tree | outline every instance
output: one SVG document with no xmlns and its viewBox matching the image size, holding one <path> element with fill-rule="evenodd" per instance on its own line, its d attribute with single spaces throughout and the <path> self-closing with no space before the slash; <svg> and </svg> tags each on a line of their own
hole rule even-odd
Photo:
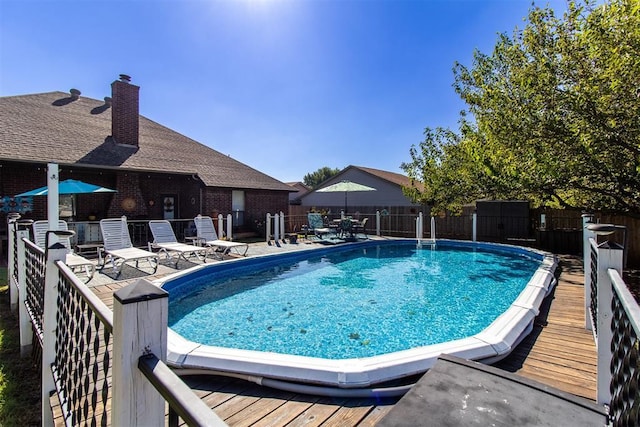
<svg viewBox="0 0 640 427">
<path fill-rule="evenodd" d="M 491 56 L 475 51 L 471 69 L 457 63 L 454 68 L 454 87 L 468 106 L 468 111 L 461 113 L 459 133 L 441 129 L 426 129 L 424 142 L 410 151 L 412 161 L 401 166 L 410 176 L 425 183 L 425 191 L 407 190 L 408 194 L 419 200 L 433 203 L 437 209 L 455 209 L 478 198 L 525 198 L 540 206 L 587 208 L 640 214 L 640 3 L 636 0 L 612 0 L 596 7 L 588 0 L 580 6 L 572 2 L 562 18 L 557 18 L 551 9 L 534 7 L 530 10 L 525 28 L 514 32 L 513 36 L 500 35 Z"/>
<path fill-rule="evenodd" d="M 340 172 L 340 169 L 332 169 L 326 166 L 319 169 L 312 173 L 306 174 L 303 178 L 303 183 L 308 186 L 312 188 L 316 188 L 319 184 L 332 177 L 336 175 Z"/>
</svg>

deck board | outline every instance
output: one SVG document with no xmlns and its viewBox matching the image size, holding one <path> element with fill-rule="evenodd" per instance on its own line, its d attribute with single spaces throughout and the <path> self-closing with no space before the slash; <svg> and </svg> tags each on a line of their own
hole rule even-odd
<svg viewBox="0 0 640 427">
<path fill-rule="evenodd" d="M 594 400 L 596 395 L 596 353 L 592 332 L 584 330 L 584 293 L 580 258 L 562 257 L 561 262 L 561 273 L 555 290 L 546 298 L 535 322 L 533 330 L 508 357 L 497 363 L 497 367 L 576 395 Z M 398 399 L 377 400 L 373 399 L 352 399 L 311 396 L 276 390 L 240 380 L 211 375 L 198 377 L 194 376 L 183 378 L 200 398 L 231 426 L 373 426 L 389 412 Z M 112 306 L 112 293 L 127 283 L 116 283 L 112 285 L 94 288 L 95 293 L 110 307 Z"/>
</svg>

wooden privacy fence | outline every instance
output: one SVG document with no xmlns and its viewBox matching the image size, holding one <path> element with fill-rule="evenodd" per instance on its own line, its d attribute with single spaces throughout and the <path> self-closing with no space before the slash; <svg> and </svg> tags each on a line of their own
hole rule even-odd
<svg viewBox="0 0 640 427">
<path fill-rule="evenodd" d="M 583 252 L 582 211 L 554 209 L 531 209 L 528 216 L 498 215 L 477 216 L 476 240 L 507 243 L 533 247 L 554 253 L 579 255 Z M 411 207 L 389 207 L 383 208 L 361 207 L 350 207 L 349 211 L 357 213 L 358 219 L 368 218 L 368 228 L 371 234 L 376 234 L 376 212 L 382 212 L 380 228 L 380 235 L 413 238 L 416 234 L 415 220 L 420 213 L 419 209 Z M 459 216 L 449 213 L 435 216 L 436 238 L 442 238 L 464 240 L 473 240 L 473 216 L 476 208 L 470 206 L 464 208 Z M 640 218 L 595 212 L 593 216 L 595 222 L 616 224 L 626 228 L 626 262 L 629 267 L 640 267 Z M 285 217 L 285 233 L 300 231 L 307 222 L 307 213 L 312 209 L 327 217 L 328 221 L 340 217 L 340 207 L 318 207 L 310 208 L 306 206 L 292 205 Z M 423 231 L 425 238 L 431 235 L 429 209 L 425 208 L 423 212 Z M 623 238 L 622 233 L 615 238 Z"/>
<path fill-rule="evenodd" d="M 177 426 L 180 418 L 190 425 L 222 426 L 226 424 L 197 397 L 165 364 L 167 348 L 168 293 L 144 279 L 115 292 L 113 312 L 63 263 L 69 249 L 56 242 L 56 235 L 69 232 L 47 231 L 47 249 L 43 250 L 29 240 L 28 223 L 10 222 L 9 269 L 11 308 L 19 313 L 21 355 L 27 355 L 31 346 L 38 345 L 42 359 L 42 426 L 54 426 L 54 418 L 62 417 L 65 425 L 72 426 L 84 425 L 165 426 L 165 402 L 169 402 L 169 425 Z M 52 403 L 51 392 L 57 397 L 58 404 Z"/>
</svg>

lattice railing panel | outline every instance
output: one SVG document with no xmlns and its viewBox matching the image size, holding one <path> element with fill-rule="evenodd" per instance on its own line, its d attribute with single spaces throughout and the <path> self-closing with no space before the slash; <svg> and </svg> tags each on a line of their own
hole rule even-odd
<svg viewBox="0 0 640 427">
<path fill-rule="evenodd" d="M 45 251 L 28 240 L 25 240 L 26 285 L 25 304 L 30 317 L 37 337 L 42 346 L 43 315 L 44 305 L 45 274 L 46 264 Z"/>
<path fill-rule="evenodd" d="M 611 395 L 610 412 L 612 421 L 614 426 L 635 426 L 640 425 L 640 398 L 639 394 L 640 378 L 640 360 L 638 332 L 638 307 L 630 294 L 625 297 L 619 297 L 619 289 L 614 288 L 612 303 L 612 314 L 611 371 L 612 376 L 610 388 Z M 624 289 L 621 293 L 629 294 L 623 281 Z M 636 313 L 635 320 L 630 313 Z"/>
<path fill-rule="evenodd" d="M 89 298 L 91 291 L 83 284 L 66 268 L 59 263 L 60 270 L 58 284 L 56 342 L 56 361 L 52 369 L 64 417 L 71 425 L 109 425 L 108 399 L 110 394 L 112 330 L 112 320 L 106 307 L 97 306 L 95 298 Z"/>
<path fill-rule="evenodd" d="M 590 294 L 590 313 L 592 322 L 593 329 L 597 336 L 597 320 L 598 306 L 597 308 L 598 294 L 597 288 L 598 286 L 598 282 L 597 278 L 598 274 L 598 252 L 597 247 L 593 244 L 591 244 L 590 263 L 590 287 L 591 285 Z"/>
<path fill-rule="evenodd" d="M 12 234 L 13 258 L 13 273 L 14 283 L 19 283 L 18 257 L 18 245 L 17 232 L 17 228 L 14 223 L 10 223 L 8 232 Z"/>
</svg>

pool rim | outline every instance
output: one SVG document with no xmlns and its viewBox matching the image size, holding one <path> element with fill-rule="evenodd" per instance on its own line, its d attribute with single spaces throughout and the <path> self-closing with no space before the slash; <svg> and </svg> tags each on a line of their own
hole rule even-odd
<svg viewBox="0 0 640 427">
<path fill-rule="evenodd" d="M 168 327 L 167 362 L 175 368 L 212 370 L 295 382 L 346 388 L 363 388 L 427 371 L 435 362 L 438 356 L 444 353 L 468 359 L 491 363 L 506 357 L 532 329 L 534 320 L 544 299 L 557 283 L 554 274 L 558 263 L 556 255 L 536 249 L 497 243 L 475 242 L 445 239 L 436 239 L 435 246 L 474 248 L 527 255 L 539 261 L 540 265 L 513 303 L 486 328 L 475 335 L 461 339 L 368 357 L 345 359 L 331 359 L 211 346 L 189 341 Z M 165 277 L 153 282 L 160 287 L 191 274 L 204 274 L 215 268 L 221 269 L 234 268 L 246 263 L 269 262 L 276 258 L 289 258 L 334 251 L 335 248 L 310 248 L 297 251 L 259 255 L 212 264 L 203 264 Z M 416 243 L 415 239 L 387 238 L 339 245 L 342 248 L 355 248 L 375 245 Z M 423 247 L 434 242 L 423 242 Z"/>
</svg>

